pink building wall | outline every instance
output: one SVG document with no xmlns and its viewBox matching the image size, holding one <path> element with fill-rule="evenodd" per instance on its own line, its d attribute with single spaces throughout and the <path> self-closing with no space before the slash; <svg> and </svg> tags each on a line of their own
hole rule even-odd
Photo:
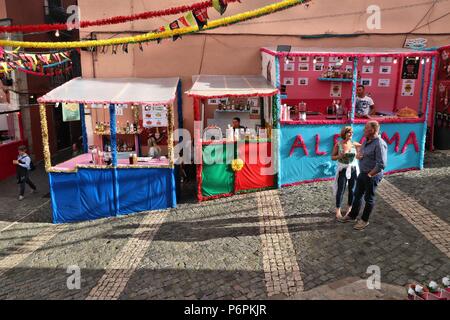
<svg viewBox="0 0 450 320">
<path fill-rule="evenodd" d="M 398 108 L 407 107 L 418 110 L 420 109 L 420 94 L 421 84 L 423 76 L 422 65 L 420 65 L 418 78 L 415 82 L 414 96 L 402 96 L 401 91 L 402 79 L 399 79 L 399 71 L 402 67 L 402 61 L 400 58 L 397 64 L 390 62 L 382 62 L 380 57 L 375 58 L 371 56 L 371 63 L 367 63 L 364 59 L 360 59 L 358 65 L 358 71 L 362 79 L 371 79 L 371 84 L 365 86 L 367 94 L 373 98 L 376 106 L 377 111 L 386 112 L 393 112 L 396 102 Z M 314 110 L 311 111 L 324 111 L 324 108 L 331 105 L 332 100 L 339 99 L 346 101 L 346 105 L 350 106 L 352 91 L 352 82 L 342 82 L 342 94 L 341 98 L 331 96 L 330 94 L 332 83 L 318 80 L 324 71 L 315 71 L 314 68 L 313 58 L 309 58 L 309 62 L 301 62 L 299 57 L 292 57 L 293 61 L 289 65 L 294 65 L 294 71 L 287 71 L 291 69 L 282 59 L 280 68 L 281 72 L 281 83 L 285 85 L 285 79 L 293 79 L 293 85 L 288 85 L 286 89 L 288 100 L 320 100 L 322 105 L 322 110 L 319 110 L 321 106 L 311 106 Z M 425 72 L 425 81 L 423 91 L 423 102 L 422 107 L 425 105 L 429 80 L 429 72 L 431 62 L 427 62 Z M 389 87 L 380 87 L 378 84 L 380 79 L 386 79 L 390 81 Z M 330 61 L 326 56 L 323 64 L 326 71 L 330 65 L 335 65 L 335 63 Z M 342 69 L 349 67 L 353 70 L 353 63 L 344 58 L 344 62 Z M 299 85 L 299 78 L 308 78 L 308 86 Z M 310 71 L 299 71 L 299 64 L 307 64 Z M 361 73 L 364 68 L 369 66 L 373 68 L 373 73 Z M 382 66 L 390 68 L 390 74 L 383 74 L 380 69 Z"/>
<path fill-rule="evenodd" d="M 192 76 L 198 74 L 261 74 L 261 59 L 260 48 L 284 44 L 300 47 L 403 47 L 406 36 L 398 33 L 411 32 L 430 7 L 429 1 L 423 0 L 412 3 L 408 0 L 389 1 L 385 0 L 376 1 L 382 10 L 382 30 L 369 30 L 366 23 L 369 16 L 366 12 L 368 6 L 374 4 L 372 0 L 349 1 L 313 1 L 309 7 L 299 6 L 271 15 L 235 25 L 197 34 L 186 36 L 176 41 L 165 40 L 158 44 L 154 42 L 144 45 L 144 53 L 136 46 L 130 46 L 128 54 L 123 53 L 119 46 L 118 54 L 113 55 L 110 48 L 106 54 L 82 52 L 83 77 L 163 77 L 180 76 L 183 83 L 183 92 L 192 86 Z M 194 3 L 190 0 L 143 1 L 138 0 L 79 0 L 82 20 L 90 20 L 119 15 L 124 15 Z M 110 26 L 81 29 L 80 38 L 90 37 L 92 32 L 99 39 L 127 36 L 136 31 L 148 31 L 170 22 L 179 16 L 161 18 Z M 421 27 L 414 31 L 424 35 L 412 35 L 413 38 L 424 37 L 428 40 L 428 46 L 444 45 L 450 43 L 450 36 L 441 34 L 448 32 L 448 21 L 438 18 L 450 10 L 450 1 L 440 1 L 429 14 L 427 21 L 439 19 L 428 26 Z M 241 4 L 230 4 L 226 16 L 253 9 L 274 2 L 269 0 L 243 0 Z M 185 127 L 192 131 L 193 125 L 193 111 L 192 100 L 183 95 L 183 115 Z M 311 39 L 303 39 L 302 35 L 333 33 L 338 34 L 351 34 L 355 32 L 373 34 L 350 37 Z M 210 8 L 210 19 L 218 18 L 219 14 Z M 123 31 L 130 33 L 118 33 Z"/>
</svg>

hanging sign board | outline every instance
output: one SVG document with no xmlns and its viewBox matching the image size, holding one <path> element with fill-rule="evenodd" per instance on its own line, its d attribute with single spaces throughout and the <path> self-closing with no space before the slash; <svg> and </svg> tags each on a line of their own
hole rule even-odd
<svg viewBox="0 0 450 320">
<path fill-rule="evenodd" d="M 78 104 L 72 103 L 63 103 L 62 106 L 63 122 L 78 121 L 80 120 L 80 109 Z"/>
<path fill-rule="evenodd" d="M 168 126 L 168 122 L 167 107 L 165 106 L 143 106 L 143 125 L 145 128 L 160 127 L 166 127 Z"/>
</svg>

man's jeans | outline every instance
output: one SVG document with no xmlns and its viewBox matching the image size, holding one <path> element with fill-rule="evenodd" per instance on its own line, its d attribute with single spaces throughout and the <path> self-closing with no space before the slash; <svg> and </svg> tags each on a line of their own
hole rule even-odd
<svg viewBox="0 0 450 320">
<path fill-rule="evenodd" d="M 375 203 L 375 193 L 377 188 L 379 184 L 383 178 L 383 174 L 381 173 L 371 178 L 368 175 L 368 173 L 360 173 L 357 180 L 352 209 L 349 215 L 350 219 L 356 219 L 359 215 L 362 199 L 364 195 L 365 205 L 362 217 L 362 221 L 368 222 L 371 214 L 373 210 Z"/>
</svg>

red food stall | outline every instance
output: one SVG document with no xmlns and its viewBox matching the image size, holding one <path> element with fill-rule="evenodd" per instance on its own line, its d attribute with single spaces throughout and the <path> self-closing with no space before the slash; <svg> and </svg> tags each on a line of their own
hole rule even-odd
<svg viewBox="0 0 450 320">
<path fill-rule="evenodd" d="M 216 76 L 203 75 L 194 77 L 194 85 L 186 94 L 194 98 L 195 142 L 195 155 L 197 167 L 198 201 L 208 200 L 252 191 L 268 189 L 276 187 L 275 171 L 273 167 L 272 152 L 275 148 L 270 140 L 273 125 L 275 105 L 273 99 L 278 92 L 263 76 Z M 242 128 L 233 130 L 230 126 L 235 118 L 240 118 Z"/>
</svg>

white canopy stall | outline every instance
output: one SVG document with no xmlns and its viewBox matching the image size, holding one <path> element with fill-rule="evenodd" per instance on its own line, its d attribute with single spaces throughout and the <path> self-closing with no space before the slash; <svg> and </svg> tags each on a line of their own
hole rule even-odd
<svg viewBox="0 0 450 320">
<path fill-rule="evenodd" d="M 94 79 L 76 78 L 51 91 L 39 99 L 44 147 L 45 166 L 49 174 L 53 208 L 53 215 L 55 223 L 79 221 L 172 207 L 176 206 L 173 144 L 174 116 L 174 104 L 181 108 L 180 95 L 176 95 L 180 87 L 180 78 L 160 78 L 148 79 L 132 78 L 110 79 Z M 65 121 L 82 120 L 82 150 L 74 150 L 82 153 L 69 160 L 52 167 L 49 149 L 45 105 L 51 103 L 63 107 L 63 117 Z M 141 150 L 142 145 L 160 151 L 151 157 Z"/>
</svg>

